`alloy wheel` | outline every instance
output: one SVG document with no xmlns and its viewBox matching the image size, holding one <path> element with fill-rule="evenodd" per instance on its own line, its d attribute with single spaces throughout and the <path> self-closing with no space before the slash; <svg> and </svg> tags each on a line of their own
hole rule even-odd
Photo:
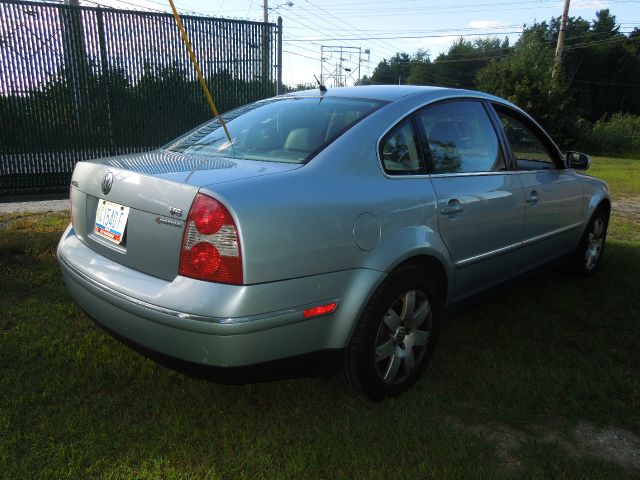
<svg viewBox="0 0 640 480">
<path fill-rule="evenodd" d="M 413 373 L 425 355 L 431 337 L 432 321 L 432 309 L 427 295 L 421 290 L 412 289 L 399 296 L 391 305 L 385 314 L 377 332 L 375 347 L 375 361 L 376 371 L 385 384 L 395 385 L 400 383 Z"/>
<path fill-rule="evenodd" d="M 587 245 L 585 251 L 585 268 L 589 271 L 595 268 L 601 255 L 604 239 L 605 224 L 603 218 L 596 218 L 593 223 L 587 237 Z"/>
</svg>

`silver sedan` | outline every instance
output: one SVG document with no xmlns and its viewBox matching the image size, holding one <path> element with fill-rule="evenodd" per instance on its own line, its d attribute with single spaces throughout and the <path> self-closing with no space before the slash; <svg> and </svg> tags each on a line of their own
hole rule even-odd
<svg viewBox="0 0 640 480">
<path fill-rule="evenodd" d="M 229 136 L 218 120 L 210 121 L 156 151 L 78 163 L 71 182 L 72 221 L 59 242 L 58 257 L 68 288 L 81 308 L 106 330 L 139 351 L 167 365 L 221 381 L 236 382 L 301 375 L 324 375 L 339 371 L 364 395 L 376 399 L 397 395 L 416 383 L 431 357 L 445 313 L 453 306 L 553 261 L 567 258 L 581 276 L 597 270 L 604 248 L 611 203 L 606 183 L 578 172 L 589 167 L 590 157 L 573 151 L 563 155 L 545 131 L 521 109 L 497 97 L 470 91 L 425 87 L 373 86 L 299 92 L 250 104 L 223 115 Z"/>
</svg>

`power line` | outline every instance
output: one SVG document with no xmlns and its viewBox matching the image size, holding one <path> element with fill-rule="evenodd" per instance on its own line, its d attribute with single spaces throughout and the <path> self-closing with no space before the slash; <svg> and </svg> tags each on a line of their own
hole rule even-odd
<svg viewBox="0 0 640 480">
<path fill-rule="evenodd" d="M 321 17 L 312 19 L 315 24 L 314 26 L 297 19 L 301 19 L 307 21 L 307 17 L 302 17 L 297 11 L 295 14 L 295 18 L 292 10 L 288 10 L 285 18 L 306 28 L 308 32 L 310 30 L 315 33 L 322 32 L 329 30 L 333 31 L 337 29 L 326 27 L 327 24 L 332 27 L 336 26 L 329 20 Z M 307 42 L 315 45 L 320 46 L 320 43 L 307 39 L 294 43 L 289 42 L 292 36 L 287 36 L 287 46 L 292 47 L 297 44 Z M 338 41 L 335 36 L 330 34 L 325 36 L 321 41 L 333 40 Z M 353 47 L 359 46 L 357 42 L 350 41 L 346 46 Z M 374 55 L 374 58 L 384 59 L 380 54 L 380 56 Z M 302 11 L 309 12 L 306 8 L 302 7 Z M 319 20 L 323 23 L 318 23 Z M 344 29 L 339 30 L 343 31 Z"/>
<path fill-rule="evenodd" d="M 403 36 L 381 37 L 344 37 L 332 38 L 337 41 L 358 40 L 384 40 L 407 39 L 437 38 L 458 37 L 476 37 L 480 35 L 477 32 L 472 34 L 464 34 L 432 35 L 419 35 Z M 482 35 L 488 36 L 504 35 L 517 34 L 522 34 L 522 30 L 517 31 L 497 32 L 487 32 Z M 290 39 L 289 42 L 315 41 L 322 41 L 327 39 L 320 38 L 315 39 Z"/>
<path fill-rule="evenodd" d="M 332 13 L 314 4 L 309 0 L 305 0 L 305 2 L 337 20 L 346 26 L 350 29 L 354 30 L 359 31 L 360 29 L 342 19 L 338 17 Z M 378 45 L 378 46 L 382 46 L 383 50 L 388 49 L 397 51 L 395 46 L 386 42 L 376 41 L 374 43 Z M 363 38 L 359 40 L 364 40 Z"/>
<path fill-rule="evenodd" d="M 506 25 L 499 27 L 462 27 L 456 28 L 434 29 L 418 29 L 414 30 L 398 29 L 364 29 L 359 31 L 364 33 L 377 34 L 394 34 L 400 31 L 404 33 L 425 33 L 446 32 L 450 32 L 455 35 L 456 32 L 465 31 L 477 31 L 479 34 L 484 31 L 490 30 L 494 30 L 497 28 L 507 28 L 512 29 L 521 27 L 521 25 Z M 334 29 L 324 29 L 322 31 L 343 32 L 345 28 L 336 28 Z M 288 27 L 288 30 L 304 30 L 300 27 Z"/>
<path fill-rule="evenodd" d="M 285 50 L 283 50 L 283 53 L 289 53 L 289 54 L 297 56 L 306 58 L 314 61 L 318 61 L 318 59 L 317 58 L 313 58 L 309 56 L 302 54 Z"/>
<path fill-rule="evenodd" d="M 365 12 L 355 10 L 352 12 L 340 12 L 341 17 L 351 18 L 355 17 L 360 18 L 391 17 L 396 17 L 409 15 L 416 16 L 428 14 L 429 16 L 455 14 L 459 14 L 461 9 L 439 10 L 434 10 L 429 7 L 425 8 L 408 9 L 378 10 L 372 10 Z M 541 6 L 532 6 L 522 5 L 514 8 L 500 8 L 500 12 L 509 11 L 534 10 L 539 10 Z M 475 9 L 471 10 L 465 9 L 463 13 L 495 13 L 495 8 L 491 9 Z M 603 5 L 597 0 L 592 3 L 582 3 L 581 7 L 589 6 L 600 7 Z M 638 3 L 637 0 L 624 0 L 619 3 Z M 528 2 L 529 5 L 532 3 Z"/>
<path fill-rule="evenodd" d="M 516 47 L 506 47 L 508 48 L 490 49 L 482 51 L 476 53 L 484 55 L 466 58 L 454 59 L 448 58 L 450 54 L 445 54 L 445 58 L 441 60 L 434 60 L 431 64 L 450 63 L 463 63 L 481 61 L 488 61 L 493 59 L 504 58 L 515 55 L 516 52 L 512 51 L 505 53 L 487 56 L 486 54 L 494 51 L 511 50 Z M 591 41 L 579 43 L 567 46 L 565 50 L 588 48 L 594 46 L 609 44 L 625 41 L 628 37 L 615 37 L 617 38 L 594 42 Z M 411 63 L 411 60 L 407 62 L 387 62 L 390 64 Z M 545 42 L 541 42 L 541 44 L 551 44 L 555 41 L 547 41 Z M 466 54 L 456 54 L 459 55 L 472 55 L 475 53 L 468 53 Z"/>
</svg>

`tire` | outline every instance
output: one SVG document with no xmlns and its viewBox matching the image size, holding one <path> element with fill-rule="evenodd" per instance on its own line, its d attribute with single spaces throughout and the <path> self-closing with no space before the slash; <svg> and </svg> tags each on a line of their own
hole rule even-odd
<svg viewBox="0 0 640 480">
<path fill-rule="evenodd" d="M 428 277 L 428 272 L 415 268 L 411 268 L 391 276 L 377 289 L 364 310 L 352 338 L 343 364 L 342 375 L 360 394 L 377 401 L 396 396 L 413 386 L 423 373 L 433 353 L 440 327 L 442 315 L 442 301 L 434 284 Z"/>
<path fill-rule="evenodd" d="M 607 230 L 609 218 L 604 209 L 598 208 L 594 213 L 590 220 L 588 225 L 575 252 L 573 261 L 575 270 L 581 277 L 587 277 L 595 273 L 599 268 L 605 247 Z"/>
</svg>

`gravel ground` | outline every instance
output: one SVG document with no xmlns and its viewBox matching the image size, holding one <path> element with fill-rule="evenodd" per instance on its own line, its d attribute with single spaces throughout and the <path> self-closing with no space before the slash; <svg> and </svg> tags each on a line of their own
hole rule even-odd
<svg viewBox="0 0 640 480">
<path fill-rule="evenodd" d="M 41 212 L 52 211 L 56 212 L 69 210 L 69 199 L 63 199 L 61 200 L 48 200 L 19 202 L 0 202 L 0 214 L 19 212 Z"/>
</svg>

